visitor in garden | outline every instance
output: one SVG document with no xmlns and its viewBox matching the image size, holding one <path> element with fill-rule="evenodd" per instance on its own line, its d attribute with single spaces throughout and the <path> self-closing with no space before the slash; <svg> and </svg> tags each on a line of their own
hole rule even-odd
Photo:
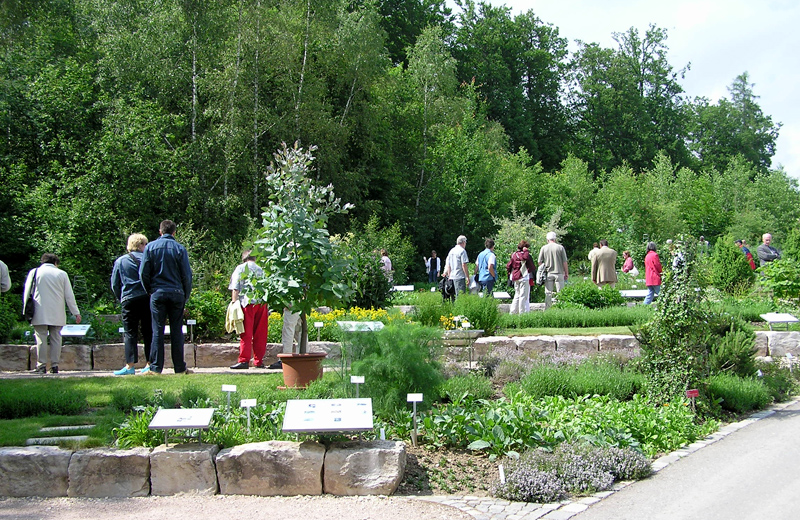
<svg viewBox="0 0 800 520">
<path fill-rule="evenodd" d="M 600 247 L 598 243 L 594 241 L 592 249 L 589 253 L 588 256 L 588 260 L 591 262 L 596 254 L 599 252 Z"/>
<path fill-rule="evenodd" d="M 634 266 L 633 260 L 631 256 L 630 251 L 626 250 L 623 253 L 623 262 L 622 271 L 627 274 L 630 273 Z"/>
<path fill-rule="evenodd" d="M 760 266 L 763 266 L 777 259 L 781 259 L 781 255 L 779 251 L 771 245 L 772 235 L 766 232 L 762 237 L 762 244 L 757 247 L 757 255 L 760 261 Z"/>
<path fill-rule="evenodd" d="M 735 243 L 740 249 L 745 256 L 752 270 L 756 270 L 756 267 L 753 256 L 749 249 L 746 246 L 743 240 L 736 239 Z"/>
<path fill-rule="evenodd" d="M 160 238 L 147 244 L 144 251 L 140 271 L 140 278 L 145 289 L 150 295 L 153 335 L 149 363 L 149 367 L 142 370 L 142 374 L 161 373 L 164 367 L 164 328 L 168 318 L 170 326 L 171 356 L 175 373 L 190 373 L 184 360 L 184 348 L 183 319 L 185 304 L 189 297 L 192 287 L 192 274 L 187 251 L 174 237 L 177 227 L 172 220 L 163 220 L 159 227 Z"/>
<path fill-rule="evenodd" d="M 617 281 L 616 264 L 617 252 L 609 247 L 607 240 L 604 239 L 599 241 L 600 247 L 597 253 L 593 256 L 591 263 L 591 277 L 593 282 L 600 287 L 604 285 L 609 285 L 613 288 Z"/>
<path fill-rule="evenodd" d="M 230 301 L 239 303 L 242 309 L 244 330 L 240 335 L 240 350 L 237 363 L 229 367 L 233 369 L 248 369 L 251 356 L 256 368 L 266 368 L 263 361 L 266 351 L 268 336 L 268 325 L 269 313 L 267 305 L 261 300 L 251 298 L 253 285 L 250 279 L 250 275 L 260 278 L 264 277 L 263 269 L 256 263 L 251 250 L 247 250 L 242 253 L 242 263 L 236 267 L 232 275 L 228 289 L 232 292 Z"/>
<path fill-rule="evenodd" d="M 485 241 L 485 250 L 480 253 L 476 260 L 476 267 L 478 270 L 478 278 L 479 290 L 485 289 L 488 296 L 492 295 L 493 289 L 496 282 L 496 256 L 494 252 L 495 244 L 493 239 L 487 238 Z"/>
<path fill-rule="evenodd" d="M 441 259 L 437 256 L 437 252 L 433 250 L 430 258 L 423 257 L 425 263 L 426 269 L 428 276 L 428 283 L 435 283 L 441 271 Z"/>
<path fill-rule="evenodd" d="M 559 292 L 565 285 L 568 278 L 568 261 L 565 248 L 556 242 L 557 237 L 556 233 L 551 231 L 546 234 L 547 245 L 542 246 L 539 252 L 538 259 L 539 264 L 545 263 L 548 275 L 545 285 L 545 309 L 549 308 L 552 304 L 553 294 Z"/>
<path fill-rule="evenodd" d="M 645 282 L 648 292 L 643 304 L 648 305 L 652 303 L 654 299 L 660 292 L 662 268 L 659 257 L 656 251 L 656 246 L 655 242 L 651 241 L 647 243 L 647 251 L 644 262 L 645 264 Z"/>
<path fill-rule="evenodd" d="M 66 323 L 66 304 L 77 323 L 81 324 L 81 315 L 77 306 L 70 280 L 66 272 L 58 268 L 60 257 L 51 253 L 44 253 L 41 258 L 41 265 L 28 273 L 23 293 L 23 314 L 28 304 L 28 296 L 32 294 L 34 309 L 31 325 L 33 325 L 37 350 L 37 361 L 35 372 L 43 374 L 47 373 L 47 364 L 50 364 L 50 373 L 57 374 L 61 353 L 61 329 Z"/>
<path fill-rule="evenodd" d="M 10 289 L 11 285 L 8 268 L 4 262 L 0 260 L 0 292 L 6 292 Z"/>
<path fill-rule="evenodd" d="M 445 269 L 443 276 L 452 281 L 455 287 L 455 293 L 456 297 L 460 294 L 467 291 L 467 281 L 469 278 L 468 265 L 469 261 L 465 248 L 467 239 L 464 235 L 460 235 L 457 239 L 457 243 L 449 252 L 445 264 Z"/>
<path fill-rule="evenodd" d="M 135 233 L 129 236 L 127 243 L 127 249 L 128 253 L 117 258 L 114 264 L 111 277 L 111 285 L 112 291 L 117 299 L 121 304 L 125 358 L 125 365 L 122 369 L 114 371 L 114 375 L 135 375 L 135 366 L 138 361 L 138 341 L 140 327 L 144 348 L 145 365 L 144 369 L 148 369 L 152 342 L 152 319 L 150 309 L 150 298 L 141 283 L 139 272 L 144 249 L 148 242 L 147 238 L 142 234 Z"/>
<path fill-rule="evenodd" d="M 393 280 L 393 271 L 392 262 L 388 256 L 388 252 L 385 248 L 380 250 L 380 255 L 381 269 L 383 270 L 384 274 L 391 284 Z"/>
<path fill-rule="evenodd" d="M 535 265 L 529 253 L 529 243 L 525 240 L 521 240 L 517 246 L 517 251 L 512 254 L 510 259 L 506 266 L 506 270 L 510 273 L 510 277 L 514 284 L 515 293 L 512 302 L 509 313 L 512 314 L 520 314 L 527 311 L 526 302 L 529 302 L 530 296 L 530 285 L 529 281 L 535 269 Z"/>
</svg>

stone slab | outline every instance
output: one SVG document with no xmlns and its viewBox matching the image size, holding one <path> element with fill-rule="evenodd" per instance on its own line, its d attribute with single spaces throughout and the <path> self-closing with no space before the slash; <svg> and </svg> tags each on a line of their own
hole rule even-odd
<svg viewBox="0 0 800 520">
<path fill-rule="evenodd" d="M 137 497 L 150 495 L 150 448 L 136 448 L 128 450 L 105 449 L 78 450 L 74 453 L 69 465 L 69 484 L 67 495 L 71 497 L 90 497 L 94 498 L 111 497 Z"/>
<path fill-rule="evenodd" d="M 764 333 L 768 339 L 768 345 L 769 355 L 773 357 L 782 357 L 789 353 L 796 357 L 800 357 L 800 332 L 792 331 L 787 332 L 775 331 L 765 331 Z"/>
<path fill-rule="evenodd" d="M 217 493 L 218 487 L 215 460 L 216 455 L 220 451 L 217 445 L 189 443 L 170 446 L 161 445 L 155 448 L 150 454 L 150 469 L 151 495 L 167 496 L 182 493 L 190 493 L 200 495 L 213 495 Z"/>
<path fill-rule="evenodd" d="M 557 345 L 555 350 L 577 353 L 591 353 L 599 351 L 599 343 L 598 338 L 590 336 L 579 336 L 556 335 L 554 336 Z"/>
<path fill-rule="evenodd" d="M 633 335 L 600 335 L 598 338 L 600 351 L 622 351 L 638 355 L 640 351 L 640 346 L 638 341 Z"/>
<path fill-rule="evenodd" d="M 397 489 L 404 475 L 406 463 L 405 443 L 398 441 L 350 441 L 332 443 L 325 454 L 323 480 L 325 493 L 336 495 L 390 495 Z"/>
<path fill-rule="evenodd" d="M 104 371 L 111 371 L 120 369 L 125 363 L 124 344 L 120 343 L 114 344 L 102 344 L 94 345 L 92 350 L 93 362 L 93 370 Z M 139 358 L 142 366 L 144 366 L 143 348 L 140 344 L 139 349 Z"/>
<path fill-rule="evenodd" d="M 27 345 L 0 345 L 0 371 L 24 371 L 30 369 L 30 347 Z"/>
<path fill-rule="evenodd" d="M 769 350 L 768 346 L 769 342 L 769 339 L 767 335 L 764 331 L 755 331 L 755 337 L 756 357 L 764 357 L 769 355 Z"/>
<path fill-rule="evenodd" d="M 550 351 L 556 351 L 556 341 L 554 337 L 550 336 L 532 336 L 528 337 L 517 337 L 513 339 L 520 350 L 541 352 Z"/>
<path fill-rule="evenodd" d="M 220 451 L 216 458 L 217 476 L 221 494 L 229 495 L 233 494 L 246 495 L 267 496 L 322 495 L 322 472 L 325 453 L 325 447 L 320 443 L 308 441 L 302 443 L 283 441 L 269 441 L 240 445 Z"/>
<path fill-rule="evenodd" d="M 39 496 L 44 497 L 62 497 L 67 496 L 69 480 L 68 470 L 73 451 L 49 446 L 31 446 L 29 447 L 12 447 L 0 448 L 0 496 L 17 497 Z"/>
<path fill-rule="evenodd" d="M 195 350 L 195 362 L 194 366 L 200 368 L 209 368 L 230 366 L 238 362 L 239 350 L 239 342 L 234 343 L 219 343 L 197 344 Z"/>
<path fill-rule="evenodd" d="M 58 366 L 61 371 L 87 371 L 92 370 L 92 345 L 70 344 L 68 345 L 62 345 L 60 362 Z M 35 367 L 38 360 L 36 345 L 30 347 L 30 363 L 31 367 Z M 121 363 L 124 364 L 124 356 Z"/>
</svg>

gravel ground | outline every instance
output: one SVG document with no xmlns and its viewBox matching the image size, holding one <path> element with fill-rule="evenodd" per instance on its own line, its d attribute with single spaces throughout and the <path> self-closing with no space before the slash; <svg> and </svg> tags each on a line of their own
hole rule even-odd
<svg viewBox="0 0 800 520">
<path fill-rule="evenodd" d="M 243 520 L 273 518 L 284 520 L 312 520 L 321 519 L 344 520 L 471 520 L 469 515 L 454 508 L 421 500 L 401 497 L 342 497 L 326 496 L 276 497 L 216 496 L 184 496 L 116 499 L 40 498 L 0 498 L 0 519 L 29 520 L 96 520 L 173 520 L 177 519 L 218 520 Z"/>
</svg>

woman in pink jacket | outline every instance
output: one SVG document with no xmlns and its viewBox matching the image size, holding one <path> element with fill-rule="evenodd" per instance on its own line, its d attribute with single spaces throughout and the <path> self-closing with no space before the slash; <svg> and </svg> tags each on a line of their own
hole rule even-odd
<svg viewBox="0 0 800 520">
<path fill-rule="evenodd" d="M 659 257 L 656 251 L 656 243 L 651 241 L 647 245 L 647 252 L 644 260 L 645 268 L 645 281 L 648 291 L 644 301 L 645 306 L 651 304 L 653 300 L 660 292 L 662 268 Z"/>
</svg>

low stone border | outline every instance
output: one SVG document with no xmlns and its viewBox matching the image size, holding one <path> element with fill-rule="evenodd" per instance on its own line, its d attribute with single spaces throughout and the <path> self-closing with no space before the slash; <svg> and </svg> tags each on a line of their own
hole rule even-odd
<svg viewBox="0 0 800 520">
<path fill-rule="evenodd" d="M 296 442 L 268 441 L 237 446 L 219 451 L 219 446 L 204 444 L 186 444 L 124 450 L 108 448 L 72 451 L 50 446 L 0 448 L 0 496 L 17 497 L 132 497 L 189 493 L 205 495 L 232 494 L 267 496 L 319 495 L 324 493 L 336 495 L 390 495 L 397 489 L 404 475 L 406 460 L 405 443 L 398 441 L 356 441 L 332 443 L 328 448 L 315 441 Z"/>
</svg>

